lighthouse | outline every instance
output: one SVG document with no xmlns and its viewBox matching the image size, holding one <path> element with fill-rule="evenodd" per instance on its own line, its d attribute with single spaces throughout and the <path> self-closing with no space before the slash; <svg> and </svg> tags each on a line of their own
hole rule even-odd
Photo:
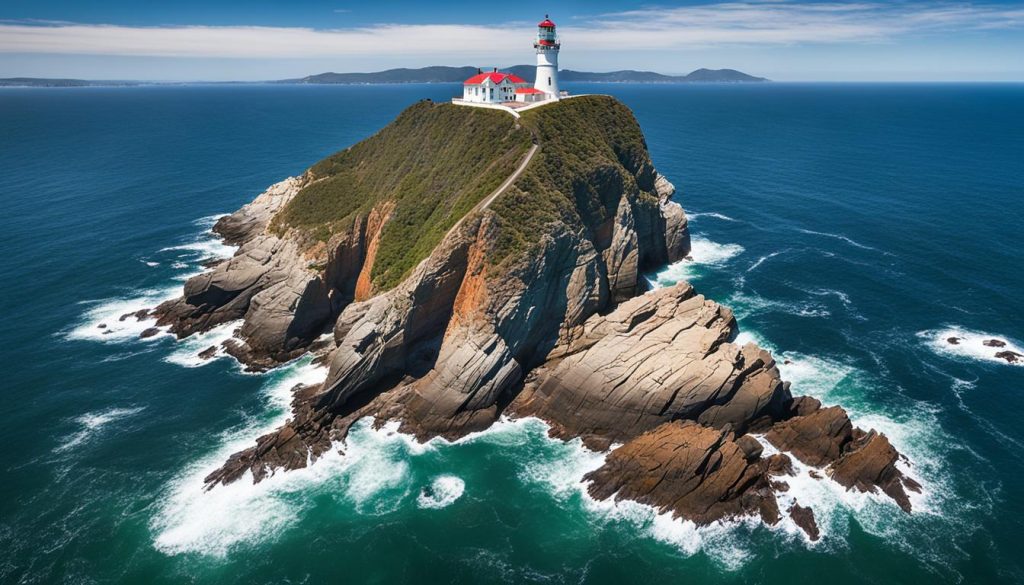
<svg viewBox="0 0 1024 585">
<path fill-rule="evenodd" d="M 560 45 L 556 35 L 556 25 L 545 14 L 545 19 L 538 24 L 537 38 L 534 44 L 537 57 L 536 75 L 534 88 L 545 94 L 547 99 L 558 99 L 559 93 L 557 76 L 558 72 L 558 56 Z"/>
</svg>

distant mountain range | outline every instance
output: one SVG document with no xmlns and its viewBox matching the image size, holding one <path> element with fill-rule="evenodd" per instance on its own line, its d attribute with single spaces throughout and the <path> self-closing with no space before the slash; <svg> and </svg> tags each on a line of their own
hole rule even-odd
<svg viewBox="0 0 1024 585">
<path fill-rule="evenodd" d="M 460 82 L 479 72 L 476 67 L 468 66 L 462 67 L 432 66 L 417 69 L 401 68 L 369 73 L 338 73 L 328 72 L 297 79 L 282 80 L 278 83 L 319 84 L 370 84 L 393 83 L 451 83 Z M 769 80 L 731 69 L 722 69 L 714 70 L 702 68 L 681 76 L 672 76 L 648 71 L 624 70 L 609 72 L 587 72 L 568 70 L 559 70 L 560 82 L 622 82 L 645 83 L 718 82 L 764 82 Z M 500 70 L 512 73 L 529 80 L 534 78 L 535 67 L 531 65 L 517 65 Z"/>
<path fill-rule="evenodd" d="M 293 84 L 378 84 L 401 83 L 458 83 L 477 73 L 477 67 L 431 66 L 417 69 L 401 68 L 369 73 L 340 73 L 328 72 L 296 79 L 277 80 L 270 83 Z M 646 71 L 626 70 L 607 72 L 588 72 L 565 70 L 559 72 L 560 80 L 564 82 L 639 83 L 738 82 L 765 82 L 769 80 L 731 69 L 712 70 L 701 68 L 681 77 Z M 182 82 L 146 82 L 122 80 L 90 80 L 18 77 L 14 78 L 0 78 L 0 87 L 80 87 L 154 85 L 176 85 Z M 533 65 L 517 65 L 501 70 L 512 73 L 531 81 L 536 73 Z M 236 82 L 200 82 L 205 83 L 240 83 Z"/>
<path fill-rule="evenodd" d="M 107 80 L 92 80 L 68 79 L 16 77 L 18 78 L 0 78 L 0 87 L 78 87 L 101 86 L 128 86 L 141 85 L 142 82 Z"/>
</svg>

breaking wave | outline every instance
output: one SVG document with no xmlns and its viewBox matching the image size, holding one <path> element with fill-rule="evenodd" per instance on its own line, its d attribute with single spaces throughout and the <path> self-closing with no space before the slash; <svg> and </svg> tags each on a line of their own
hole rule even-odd
<svg viewBox="0 0 1024 585">
<path fill-rule="evenodd" d="M 194 334 L 178 341 L 173 351 L 165 357 L 165 361 L 187 368 L 200 367 L 209 363 L 218 358 L 229 356 L 221 345 L 233 336 L 234 332 L 241 325 L 241 319 L 219 325 L 207 331 Z M 200 355 L 211 350 L 212 355 Z"/>
<path fill-rule="evenodd" d="M 1020 342 L 1005 336 L 972 330 L 957 326 L 948 326 L 943 328 L 918 332 L 917 336 L 933 351 L 943 356 L 1020 366 L 1024 366 L 1024 350 Z M 996 355 L 1003 352 L 1007 352 L 1003 358 Z"/>
<path fill-rule="evenodd" d="M 174 298 L 180 293 L 180 286 L 172 286 L 161 289 L 154 289 L 137 292 L 125 297 L 95 301 L 86 301 L 81 304 L 94 305 L 85 311 L 78 325 L 66 332 L 67 339 L 107 342 L 120 342 L 137 339 L 143 331 L 155 325 L 155 319 L 149 318 L 138 320 L 133 316 L 137 312 L 150 309 L 163 302 Z"/>
<path fill-rule="evenodd" d="M 701 269 L 706 267 L 719 268 L 725 265 L 733 258 L 744 252 L 744 248 L 738 244 L 720 244 L 709 240 L 701 236 L 694 236 L 691 241 L 691 252 L 687 258 L 672 264 L 647 279 L 653 289 L 673 285 L 678 282 L 691 280 L 699 275 Z"/>
<path fill-rule="evenodd" d="M 428 489 L 424 487 L 417 498 L 417 504 L 420 508 L 433 509 L 445 508 L 453 503 L 463 495 L 465 488 L 465 482 L 457 476 L 444 475 L 435 478 Z"/>
<path fill-rule="evenodd" d="M 224 243 L 208 229 L 223 215 L 215 215 L 198 219 L 192 223 L 205 229 L 190 241 L 184 244 L 162 248 L 156 254 L 157 258 L 140 260 L 148 266 L 155 268 L 166 264 L 176 272 L 168 276 L 171 284 L 162 287 L 131 291 L 126 296 L 81 302 L 88 307 L 80 319 L 79 323 L 63 333 L 65 339 L 107 342 L 121 342 L 138 340 L 144 331 L 155 326 L 155 319 L 147 315 L 141 319 L 136 319 L 135 314 L 151 309 L 164 302 L 175 298 L 181 294 L 182 282 L 202 272 L 201 263 L 214 259 L 229 259 L 238 248 Z M 218 328 L 205 334 L 190 338 L 182 343 L 182 347 L 168 357 L 167 361 L 190 367 L 201 365 L 199 358 L 190 355 L 195 344 L 218 345 L 226 338 L 223 328 Z M 144 341 L 153 341 L 167 333 L 162 328 L 159 335 L 147 337 Z"/>
</svg>

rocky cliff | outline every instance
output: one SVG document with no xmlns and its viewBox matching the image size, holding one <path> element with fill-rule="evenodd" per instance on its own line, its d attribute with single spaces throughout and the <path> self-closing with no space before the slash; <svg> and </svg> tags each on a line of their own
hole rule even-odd
<svg viewBox="0 0 1024 585">
<path fill-rule="evenodd" d="M 313 349 L 330 368 L 323 384 L 296 389 L 290 421 L 227 461 L 207 478 L 209 486 L 306 466 L 345 436 L 350 425 L 362 416 L 396 420 L 417 438 L 456 437 L 488 427 L 502 414 L 542 417 L 559 437 L 581 437 L 594 449 L 612 449 L 604 466 L 588 476 L 593 496 L 630 498 L 702 523 L 754 513 L 773 524 L 781 517 L 774 494 L 793 465 L 786 454 L 762 457 L 764 440 L 850 489 L 884 492 L 909 512 L 906 490 L 918 488 L 895 467 L 899 456 L 883 435 L 854 428 L 843 410 L 792 396 L 770 353 L 752 344 L 737 345 L 734 315 L 685 284 L 647 292 L 641 273 L 687 256 L 690 244 L 686 215 L 671 199 L 675 188 L 653 168 L 641 130 L 628 109 L 610 97 L 579 97 L 529 111 L 518 120 L 502 112 L 422 102 L 411 107 L 380 133 L 313 166 L 302 176 L 281 182 L 214 227 L 228 241 L 240 245 L 235 257 L 188 281 L 182 297 L 155 309 L 161 323 L 182 337 L 225 322 L 242 321 L 227 350 L 251 367 L 263 369 Z M 813 511 L 797 505 L 787 512 L 815 538 Z"/>
</svg>

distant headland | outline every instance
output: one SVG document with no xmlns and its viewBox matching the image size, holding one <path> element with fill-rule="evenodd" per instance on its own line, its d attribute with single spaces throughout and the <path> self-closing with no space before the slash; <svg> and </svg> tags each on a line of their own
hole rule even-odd
<svg viewBox="0 0 1024 585">
<path fill-rule="evenodd" d="M 460 82 L 476 73 L 478 68 L 471 66 L 460 67 L 432 66 L 417 69 L 401 68 L 369 73 L 339 73 L 327 72 L 298 79 L 282 80 L 281 83 L 324 84 L 372 84 L 395 83 L 453 83 Z M 732 69 L 708 69 L 702 68 L 685 75 L 667 75 L 649 71 L 623 70 L 607 72 L 588 72 L 563 69 L 559 71 L 560 81 L 567 82 L 632 83 L 682 83 L 705 82 L 768 82 L 767 78 L 757 77 Z M 517 65 L 501 69 L 526 79 L 533 79 L 535 71 L 535 65 Z"/>
<path fill-rule="evenodd" d="M 476 66 L 430 66 L 419 68 L 398 68 L 375 72 L 359 72 L 343 73 L 327 72 L 294 79 L 255 81 L 249 83 L 310 84 L 349 84 L 444 83 L 460 83 L 478 70 Z M 648 71 L 626 70 L 606 72 L 588 72 L 563 69 L 559 74 L 562 82 L 619 83 L 732 83 L 769 82 L 766 78 L 753 76 L 733 69 L 708 69 L 702 68 L 685 75 L 669 75 Z M 164 82 L 125 80 L 89 80 L 65 78 L 14 77 L 10 78 L 0 78 L 0 87 L 97 87 L 155 85 L 178 85 L 184 83 L 239 84 L 248 82 L 197 81 L 193 82 Z M 502 69 L 520 76 L 528 75 L 532 80 L 535 69 L 535 65 L 518 65 Z"/>
</svg>

